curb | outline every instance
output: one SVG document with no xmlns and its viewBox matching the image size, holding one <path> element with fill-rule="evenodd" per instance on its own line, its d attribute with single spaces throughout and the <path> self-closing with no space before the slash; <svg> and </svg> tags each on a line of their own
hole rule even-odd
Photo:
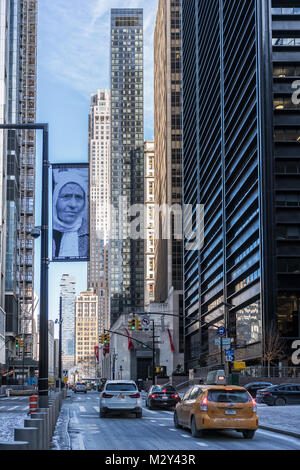
<svg viewBox="0 0 300 470">
<path fill-rule="evenodd" d="M 259 429 L 261 429 L 269 431 L 276 433 L 288 435 L 296 438 L 300 439 L 300 433 L 298 433 L 290 431 L 283 430 L 278 428 L 274 428 L 269 426 L 259 425 Z"/>
</svg>

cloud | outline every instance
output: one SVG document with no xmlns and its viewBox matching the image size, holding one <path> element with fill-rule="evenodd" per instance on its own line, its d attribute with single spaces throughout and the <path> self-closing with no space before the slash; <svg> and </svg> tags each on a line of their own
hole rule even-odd
<svg viewBox="0 0 300 470">
<path fill-rule="evenodd" d="M 38 66 L 41 77 L 45 74 L 58 84 L 63 83 L 87 99 L 100 88 L 109 88 L 110 15 L 111 8 L 122 8 L 124 4 L 118 0 L 72 0 L 72 2 L 63 0 L 52 0 L 51 2 L 45 1 L 39 3 L 38 44 Z M 144 32 L 145 98 L 145 122 L 147 127 L 153 119 L 153 37 L 158 0 L 127 0 L 125 8 L 144 8 Z"/>
</svg>

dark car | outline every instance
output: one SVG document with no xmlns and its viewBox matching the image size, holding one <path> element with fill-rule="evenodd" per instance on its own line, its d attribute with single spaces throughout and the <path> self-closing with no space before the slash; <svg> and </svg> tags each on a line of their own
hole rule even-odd
<svg viewBox="0 0 300 470">
<path fill-rule="evenodd" d="M 270 406 L 276 406 L 293 405 L 300 404 L 300 384 L 281 384 L 277 385 L 274 385 L 258 391 L 256 397 L 257 403 L 262 403 L 266 404 Z"/>
<path fill-rule="evenodd" d="M 156 407 L 173 409 L 180 400 L 180 398 L 175 388 L 171 386 L 159 387 L 161 386 L 152 386 L 149 391 L 146 401 L 146 407 L 152 409 Z"/>
<path fill-rule="evenodd" d="M 245 385 L 244 387 L 251 395 L 254 399 L 256 397 L 257 391 L 273 385 L 272 383 L 268 382 L 253 382 Z"/>
</svg>

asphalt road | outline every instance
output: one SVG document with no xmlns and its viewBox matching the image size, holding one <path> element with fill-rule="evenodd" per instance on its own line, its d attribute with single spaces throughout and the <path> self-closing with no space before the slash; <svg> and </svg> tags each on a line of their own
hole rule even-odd
<svg viewBox="0 0 300 470">
<path fill-rule="evenodd" d="M 263 430 L 258 430 L 252 440 L 245 440 L 241 434 L 234 431 L 210 432 L 202 438 L 193 438 L 188 431 L 174 428 L 173 421 L 173 412 L 165 410 L 149 410 L 144 407 L 142 419 L 137 419 L 133 416 L 128 415 L 99 418 L 99 393 L 91 391 L 86 394 L 76 394 L 69 392 L 70 398 L 66 399 L 64 405 L 67 409 L 69 441 L 72 450 L 187 450 L 191 451 L 204 450 L 300 450 L 300 439 Z"/>
</svg>

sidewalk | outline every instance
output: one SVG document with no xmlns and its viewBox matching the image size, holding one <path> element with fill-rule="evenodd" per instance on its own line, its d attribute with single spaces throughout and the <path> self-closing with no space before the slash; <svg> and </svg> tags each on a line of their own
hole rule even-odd
<svg viewBox="0 0 300 470">
<path fill-rule="evenodd" d="M 289 435 L 300 438 L 300 405 L 286 406 L 276 406 L 258 405 L 258 409 L 259 427 L 263 429 L 281 433 Z"/>
</svg>

